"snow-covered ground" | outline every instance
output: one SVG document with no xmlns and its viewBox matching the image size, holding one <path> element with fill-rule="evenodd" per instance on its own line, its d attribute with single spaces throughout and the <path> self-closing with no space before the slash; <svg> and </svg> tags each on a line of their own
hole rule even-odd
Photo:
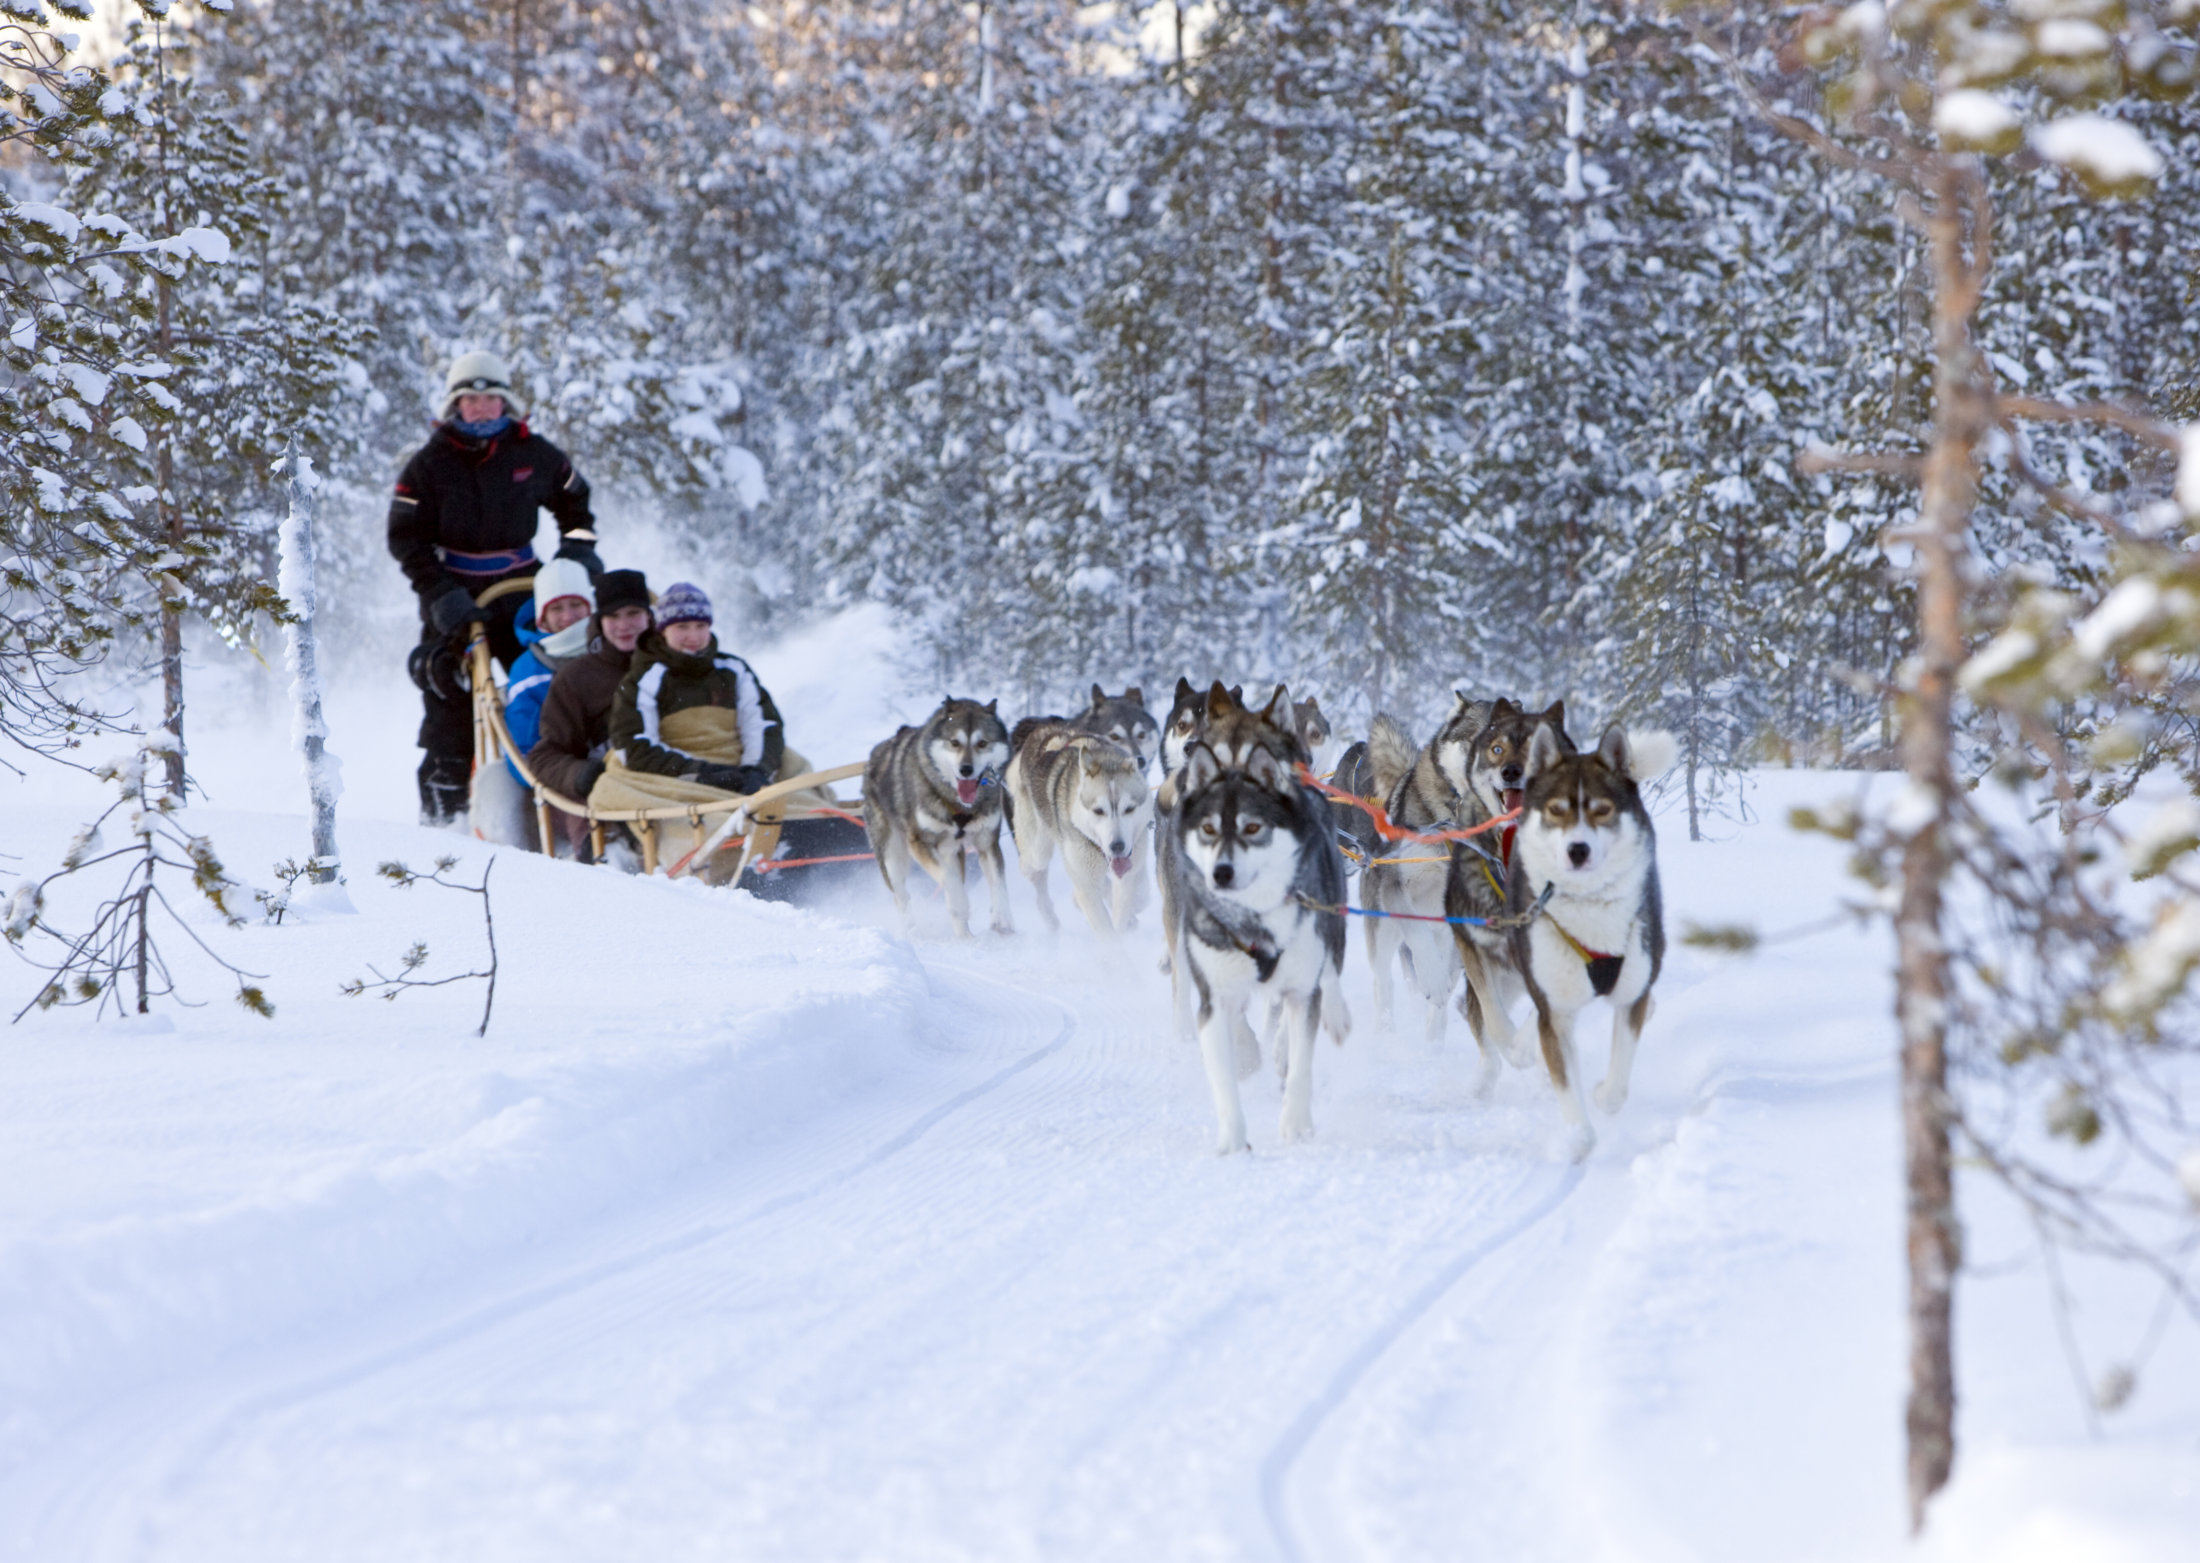
<svg viewBox="0 0 2200 1563">
<path fill-rule="evenodd" d="M 1732 1559 L 1881 1559 L 1905 1555 L 1900 1484 L 1901 1251 L 1886 955 L 1877 937 L 1836 930 L 1739 958 L 1675 951 L 1627 1106 L 1581 1169 L 1564 1160 L 1548 1085 L 1517 1072 L 1483 1105 L 1461 1023 L 1440 1052 L 1376 1033 L 1357 937 L 1346 982 L 1358 1029 L 1316 1058 L 1316 1141 L 1279 1147 L 1271 1076 L 1249 1083 L 1255 1154 L 1220 1161 L 1196 1054 L 1171 1037 L 1151 929 L 1110 955 L 1079 930 L 1048 942 L 1018 887 L 1019 936 L 953 943 L 934 897 L 905 941 L 876 892 L 816 911 L 496 852 L 497 1006 L 482 1040 L 478 983 L 375 1001 L 337 988 L 425 938 L 435 975 L 483 953 L 475 898 L 377 880 L 374 863 L 454 852 L 477 879 L 491 849 L 411 826 L 410 713 L 395 693 L 336 690 L 330 743 L 348 764 L 340 833 L 355 911 L 201 934 L 266 981 L 275 1020 L 244 1014 L 218 972 L 180 958 L 188 998 L 167 1030 L 64 1012 L 28 1016 L 0 1044 L 0 1557 L 11 1559 Z M 1973 1198 L 1973 1253 L 1989 1271 L 1962 1292 L 1963 1457 L 1919 1557 L 2186 1561 L 2200 1555 L 2200 1347 L 2173 1328 L 2128 1404 L 2089 1439 L 2037 1269 L 2007 1213 Z M 1760 776 L 1753 823 L 1692 847 L 1671 827 L 1662 848 L 1673 921 L 1811 923 L 1844 889 L 1838 849 L 1779 824 L 1788 803 L 1854 789 L 1853 777 Z M 274 713 L 244 705 L 194 738 L 213 799 L 191 817 L 246 880 L 306 850 L 303 791 Z M 884 621 L 860 619 L 757 657 L 804 753 L 840 762 L 922 708 L 835 673 L 885 646 Z M 0 883 L 51 864 L 87 809 L 52 780 L 1 786 Z M 2080 1327 L 2105 1362 L 2143 1336 L 2155 1294 L 2108 1279 L 2087 1290 Z M 0 1002 L 19 1008 L 35 979 L 0 961 Z"/>
</svg>

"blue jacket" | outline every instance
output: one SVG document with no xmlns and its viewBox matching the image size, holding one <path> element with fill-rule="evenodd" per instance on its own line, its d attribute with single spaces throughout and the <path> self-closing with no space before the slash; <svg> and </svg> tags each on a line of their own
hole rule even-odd
<svg viewBox="0 0 2200 1563">
<path fill-rule="evenodd" d="M 505 722 L 519 754 L 530 752 L 539 740 L 542 711 L 555 671 L 544 663 L 532 648 L 546 636 L 536 625 L 534 602 L 531 598 L 522 604 L 514 622 L 517 638 L 526 650 L 511 665 L 505 699 Z M 507 758 L 507 766 L 524 787 L 525 783 L 516 766 Z"/>
</svg>

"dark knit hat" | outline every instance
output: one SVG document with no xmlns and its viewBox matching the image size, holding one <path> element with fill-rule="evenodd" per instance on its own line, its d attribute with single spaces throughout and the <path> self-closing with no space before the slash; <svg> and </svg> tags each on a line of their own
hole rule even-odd
<svg viewBox="0 0 2200 1563">
<path fill-rule="evenodd" d="M 643 572 L 631 569 L 607 570 L 597 579 L 595 590 L 596 608 L 599 616 L 607 616 L 629 607 L 650 608 L 650 595 Z"/>
<path fill-rule="evenodd" d="M 658 603 L 656 618 L 660 629 L 676 623 L 692 621 L 712 622 L 713 612 L 709 598 L 699 586 L 686 582 L 677 582 L 667 588 Z"/>
</svg>

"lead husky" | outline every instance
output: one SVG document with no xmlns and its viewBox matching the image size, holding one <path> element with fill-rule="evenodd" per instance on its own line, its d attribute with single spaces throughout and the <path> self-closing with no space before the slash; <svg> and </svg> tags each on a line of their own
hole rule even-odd
<svg viewBox="0 0 2200 1563">
<path fill-rule="evenodd" d="M 1108 939 L 1131 925 L 1138 909 L 1154 807 L 1141 760 L 1133 751 L 1062 721 L 1028 719 L 1016 725 L 1007 775 L 1010 816 L 1021 868 L 1031 882 L 1041 914 L 1051 930 L 1060 927 L 1046 884 L 1055 846 L 1060 845 L 1074 898 L 1096 934 Z"/>
<path fill-rule="evenodd" d="M 1651 990 L 1660 972 L 1665 945 L 1654 830 L 1638 786 L 1671 766 L 1675 743 L 1665 732 L 1629 735 L 1610 727 L 1593 754 L 1566 754 L 1548 727 L 1534 733 L 1526 759 L 1525 805 L 1508 885 L 1508 909 L 1524 922 L 1510 930 L 1511 957 L 1535 1005 L 1543 1059 L 1560 1096 L 1577 1160 L 1595 1143 L 1582 1103 L 1573 1034 L 1576 1017 L 1596 997 L 1608 997 L 1615 1008 L 1610 1062 L 1595 1099 L 1601 1111 L 1616 1114 L 1626 1099 L 1634 1051 L 1652 1010 Z"/>
<path fill-rule="evenodd" d="M 906 928 L 908 924 L 908 868 L 912 858 L 941 885 L 956 937 L 969 938 L 969 899 L 964 877 L 964 856 L 978 856 L 989 888 L 993 932 L 1013 933 L 1000 840 L 1004 804 L 999 775 L 1009 759 L 1008 736 L 997 714 L 997 701 L 984 704 L 949 697 L 921 727 L 905 726 L 872 750 L 864 770 L 866 828 L 882 874 Z"/>
<path fill-rule="evenodd" d="M 1299 783 L 1269 747 L 1253 747 L 1241 769 L 1226 768 L 1217 752 L 1200 741 L 1189 750 L 1172 824 L 1177 840 L 1172 862 L 1179 965 L 1198 998 L 1198 1034 L 1218 1118 L 1218 1150 L 1225 1154 L 1249 1148 L 1237 1082 L 1249 1002 L 1257 990 L 1275 994 L 1282 1010 L 1287 1054 L 1280 1134 L 1289 1141 L 1311 1135 L 1311 1062 L 1315 1032 L 1326 1022 L 1341 1042 L 1349 1018 L 1323 1013 L 1342 965 L 1345 917 L 1331 908 L 1341 905 L 1345 879 L 1329 813 L 1320 796 Z"/>
</svg>

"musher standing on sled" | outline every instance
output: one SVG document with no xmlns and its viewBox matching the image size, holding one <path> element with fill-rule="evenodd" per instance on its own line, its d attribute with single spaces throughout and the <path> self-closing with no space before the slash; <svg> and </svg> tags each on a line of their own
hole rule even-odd
<svg viewBox="0 0 2200 1563">
<path fill-rule="evenodd" d="M 425 711 L 417 742 L 425 752 L 418 774 L 423 824 L 446 824 L 467 810 L 472 766 L 472 706 L 463 674 L 465 648 L 473 623 L 485 624 L 491 653 L 507 670 L 521 652 L 513 620 L 529 596 L 517 591 L 482 609 L 474 597 L 498 580 L 532 576 L 539 567 L 533 548 L 538 508 L 551 511 L 561 538 L 555 557 L 579 561 L 593 577 L 601 573 L 586 482 L 559 448 L 528 429 L 505 363 L 492 353 L 465 352 L 449 367 L 442 421 L 425 446 L 410 459 L 398 481 L 388 520 L 388 545 L 419 596 L 424 634 L 408 661 L 413 680 L 422 691 Z"/>
</svg>

